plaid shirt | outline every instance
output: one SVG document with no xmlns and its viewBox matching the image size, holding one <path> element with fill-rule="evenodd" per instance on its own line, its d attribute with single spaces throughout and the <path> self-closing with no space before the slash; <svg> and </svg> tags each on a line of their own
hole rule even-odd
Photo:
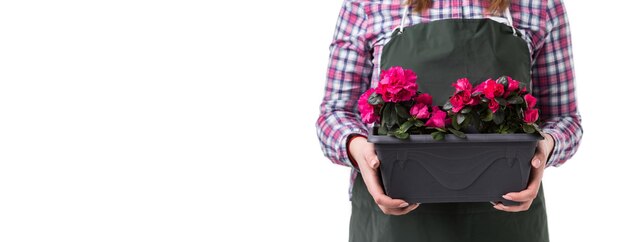
<svg viewBox="0 0 626 242">
<path fill-rule="evenodd" d="M 329 49 L 330 51 L 325 92 L 320 108 L 320 115 L 316 122 L 317 132 L 324 155 L 334 163 L 352 168 L 349 190 L 350 198 L 353 184 L 358 171 L 349 160 L 347 142 L 352 135 L 368 135 L 368 127 L 361 122 L 357 109 L 357 101 L 361 94 L 369 88 L 377 85 L 380 70 L 379 63 L 381 48 L 389 39 L 393 29 L 399 25 L 402 17 L 403 0 L 344 0 Z M 542 126 L 543 131 L 552 135 L 556 144 L 547 162 L 547 166 L 560 166 L 575 154 L 583 133 L 581 121 L 576 102 L 573 59 L 568 18 L 562 0 L 513 0 L 510 9 L 513 19 L 513 25 L 523 34 L 532 56 L 532 71 L 531 76 L 534 96 L 538 99 L 537 104 L 541 111 L 540 119 L 545 122 Z M 432 8 L 421 14 L 410 11 L 405 26 L 435 20 L 455 18 L 483 18 L 491 16 L 487 11 L 489 1 L 479 0 L 434 0 Z"/>
</svg>

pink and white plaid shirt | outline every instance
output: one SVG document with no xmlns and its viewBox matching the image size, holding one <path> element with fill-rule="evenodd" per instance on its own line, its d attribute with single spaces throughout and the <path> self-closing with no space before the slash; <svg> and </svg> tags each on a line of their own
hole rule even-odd
<svg viewBox="0 0 626 242">
<path fill-rule="evenodd" d="M 349 136 L 357 134 L 367 136 L 368 128 L 360 119 L 357 109 L 357 101 L 361 94 L 369 88 L 377 85 L 380 70 L 379 61 L 382 46 L 388 41 L 393 29 L 399 25 L 402 17 L 403 0 L 344 0 L 329 49 L 330 51 L 325 93 L 320 109 L 320 114 L 316 124 L 318 137 L 324 154 L 334 163 L 352 168 L 349 190 L 350 198 L 353 184 L 358 171 L 348 159 L 347 143 Z M 546 122 L 542 127 L 545 132 L 551 134 L 555 140 L 555 147 L 547 163 L 548 166 L 560 166 L 575 154 L 582 136 L 581 118 L 576 103 L 574 69 L 568 18 L 562 0 L 513 0 L 510 8 L 514 26 L 525 36 L 532 58 L 532 75 L 533 95 L 538 98 L 537 104 L 540 109 L 541 119 Z M 404 26 L 435 20 L 457 18 L 485 18 L 491 16 L 487 11 L 490 1 L 480 0 L 434 0 L 432 8 L 422 14 L 410 13 Z"/>
</svg>

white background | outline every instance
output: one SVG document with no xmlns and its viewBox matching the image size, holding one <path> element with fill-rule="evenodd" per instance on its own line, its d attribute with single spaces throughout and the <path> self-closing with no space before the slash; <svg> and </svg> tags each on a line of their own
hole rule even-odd
<svg viewBox="0 0 626 242">
<path fill-rule="evenodd" d="M 342 1 L 208 1 L 172 0 L 44 1 L 0 1 L 0 241 L 347 241 L 350 206 L 347 195 L 349 169 L 332 164 L 322 155 L 315 132 L 315 124 L 322 95 L 330 41 Z M 626 241 L 623 229 L 626 212 L 623 208 L 626 160 L 622 148 L 625 82 L 624 78 L 626 49 L 623 38 L 625 3 L 615 0 L 598 2 L 568 0 L 566 4 L 572 27 L 579 105 L 583 118 L 584 138 L 577 155 L 560 168 L 548 168 L 544 180 L 551 241 Z"/>
</svg>

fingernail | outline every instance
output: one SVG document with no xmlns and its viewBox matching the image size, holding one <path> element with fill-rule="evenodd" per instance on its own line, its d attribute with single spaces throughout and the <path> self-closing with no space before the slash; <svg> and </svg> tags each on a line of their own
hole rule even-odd
<svg viewBox="0 0 626 242">
<path fill-rule="evenodd" d="M 534 159 L 533 162 L 533 166 L 535 167 L 539 167 L 540 163 L 541 162 L 537 159 Z"/>
<path fill-rule="evenodd" d="M 410 205 L 408 203 L 404 203 L 399 206 L 402 208 L 407 207 Z"/>
<path fill-rule="evenodd" d="M 495 202 L 490 201 L 491 204 L 495 206 L 496 204 L 497 203 L 493 203 Z"/>
<path fill-rule="evenodd" d="M 502 197 L 508 200 L 512 200 L 512 197 L 511 197 L 507 195 L 503 195 Z"/>
</svg>

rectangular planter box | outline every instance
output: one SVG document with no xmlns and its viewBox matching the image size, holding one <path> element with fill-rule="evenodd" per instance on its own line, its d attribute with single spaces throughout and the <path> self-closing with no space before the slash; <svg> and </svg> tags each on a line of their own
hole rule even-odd
<svg viewBox="0 0 626 242">
<path fill-rule="evenodd" d="M 544 138 L 538 134 L 467 134 L 466 140 L 450 134 L 446 135 L 444 141 L 436 141 L 429 135 L 410 135 L 408 139 L 404 140 L 389 136 L 377 135 L 375 126 L 370 133 L 368 141 L 374 144 L 380 163 L 380 173 L 385 192 L 390 197 L 404 200 L 411 203 L 476 202 L 499 201 L 506 205 L 516 205 L 520 203 L 506 200 L 501 196 L 509 192 L 517 192 L 526 189 L 529 179 L 531 167 L 530 161 L 534 154 L 537 142 Z"/>
</svg>

